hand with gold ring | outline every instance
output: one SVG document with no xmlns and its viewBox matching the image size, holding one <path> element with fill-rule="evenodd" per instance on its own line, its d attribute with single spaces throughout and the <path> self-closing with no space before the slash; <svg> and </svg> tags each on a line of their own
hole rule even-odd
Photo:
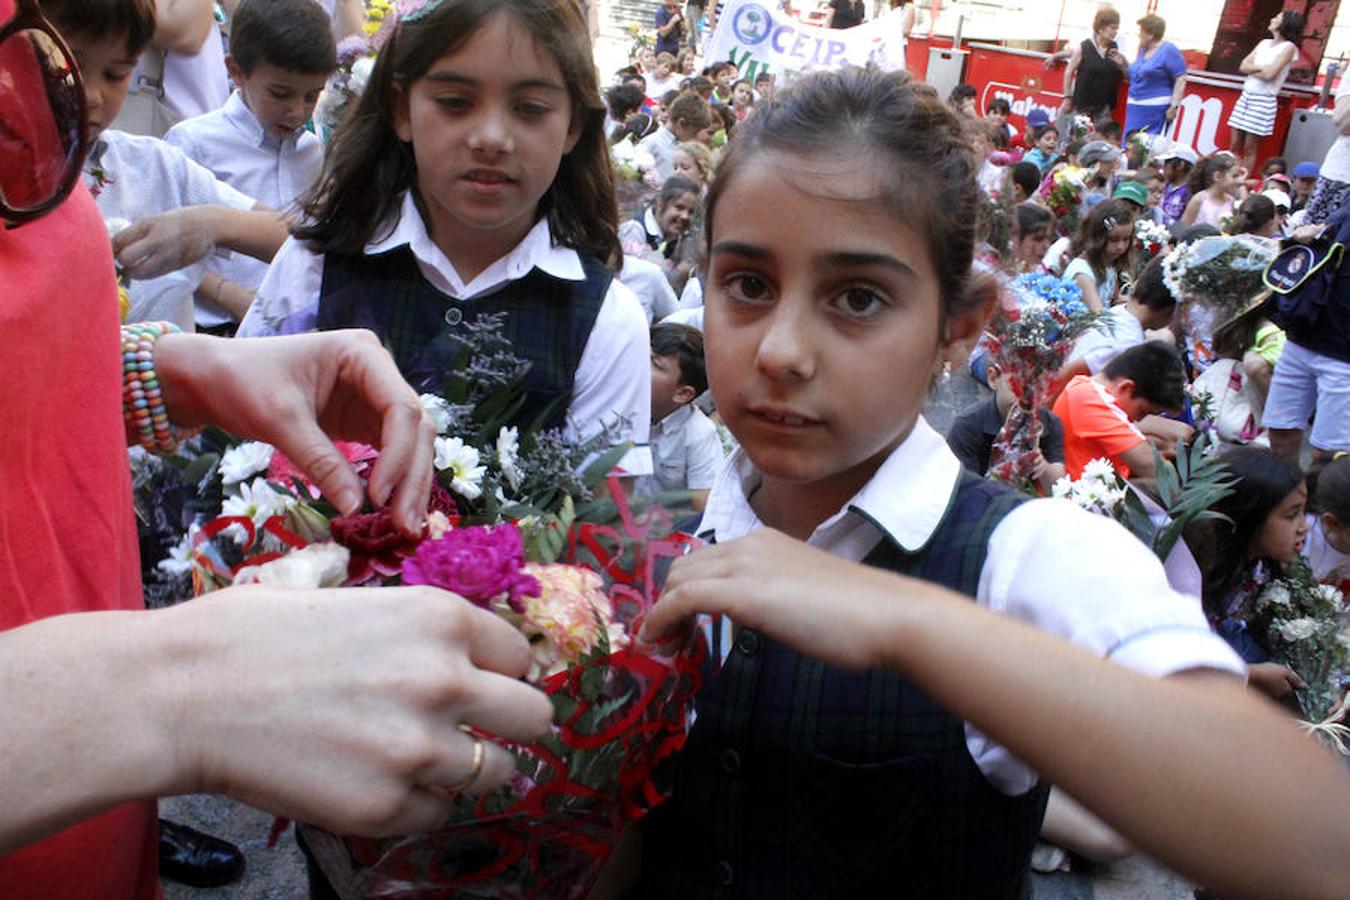
<svg viewBox="0 0 1350 900">
<path fill-rule="evenodd" d="M 530 661 L 529 643 L 508 623 L 452 594 L 429 587 L 371 588 L 300 591 L 253 586 L 230 588 L 149 616 L 172 639 L 172 652 L 154 654 L 146 664 L 163 666 L 164 693 L 175 705 L 151 734 L 164 733 L 167 745 L 156 753 L 176 759 L 150 793 L 223 792 L 273 813 L 350 835 L 377 836 L 423 832 L 446 821 L 457 794 L 484 794 L 506 783 L 516 769 L 513 754 L 484 735 L 524 744 L 546 733 L 554 716 L 546 695 L 522 681 Z"/>
</svg>

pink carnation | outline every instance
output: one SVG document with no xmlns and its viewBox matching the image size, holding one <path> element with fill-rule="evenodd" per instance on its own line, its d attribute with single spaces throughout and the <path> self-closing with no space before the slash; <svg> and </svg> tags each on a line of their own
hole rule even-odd
<svg viewBox="0 0 1350 900">
<path fill-rule="evenodd" d="M 317 499 L 320 495 L 320 491 L 310 478 L 291 462 L 281 451 L 277 450 L 273 455 L 267 471 L 267 480 L 290 487 L 293 481 L 303 484 L 313 498 Z M 352 442 L 336 441 L 335 446 L 352 466 L 357 475 L 364 480 L 379 454 L 378 449 L 366 444 Z"/>
<path fill-rule="evenodd" d="M 477 526 L 451 530 L 439 539 L 423 541 L 412 557 L 402 561 L 403 583 L 432 585 L 457 594 L 486 608 L 492 600 L 504 595 L 513 611 L 520 612 L 525 608 L 521 597 L 538 595 L 540 587 L 536 579 L 522 571 L 525 561 L 521 535 L 514 525 L 505 524 L 493 527 Z"/>
</svg>

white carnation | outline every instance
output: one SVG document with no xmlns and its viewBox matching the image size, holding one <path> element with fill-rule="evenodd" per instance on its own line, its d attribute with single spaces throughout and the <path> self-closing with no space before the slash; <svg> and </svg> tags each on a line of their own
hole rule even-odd
<svg viewBox="0 0 1350 900">
<path fill-rule="evenodd" d="M 1306 640 L 1312 637 L 1318 629 L 1318 622 L 1311 618 L 1304 617 L 1279 623 L 1277 626 L 1283 638 L 1291 642 Z"/>
<path fill-rule="evenodd" d="M 239 483 L 259 472 L 265 471 L 270 464 L 275 450 L 272 445 L 260 442 L 246 442 L 237 446 L 227 449 L 221 458 L 219 468 L 223 485 L 227 485 Z"/>
<path fill-rule="evenodd" d="M 1330 606 L 1334 609 L 1341 610 L 1344 598 L 1342 592 L 1334 586 L 1329 584 L 1321 584 L 1313 588 L 1313 593 L 1317 600 Z"/>
<path fill-rule="evenodd" d="M 1287 607 L 1291 604 L 1292 598 L 1288 588 L 1282 583 L 1277 581 L 1272 583 L 1265 588 L 1257 598 L 1257 609 L 1264 609 L 1271 605 Z"/>
<path fill-rule="evenodd" d="M 1066 499 L 1071 499 L 1073 483 L 1066 475 L 1057 480 L 1052 487 L 1052 497 Z"/>
<path fill-rule="evenodd" d="M 347 575 L 349 552 L 347 548 L 331 542 L 310 545 L 263 564 L 241 568 L 234 578 L 234 584 L 257 584 L 296 589 L 310 589 L 341 586 Z"/>
</svg>

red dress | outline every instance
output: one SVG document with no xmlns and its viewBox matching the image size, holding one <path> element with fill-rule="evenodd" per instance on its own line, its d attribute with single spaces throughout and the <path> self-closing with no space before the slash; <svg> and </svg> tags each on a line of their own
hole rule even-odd
<svg viewBox="0 0 1350 900">
<path fill-rule="evenodd" d="M 142 609 L 137 545 L 121 406 L 121 362 L 118 341 L 118 304 L 110 244 L 91 195 L 80 185 L 62 206 L 40 220 L 0 233 L 0 338 L 3 343 L 0 368 L 0 438 L 0 629 L 13 628 L 44 617 L 73 612 Z M 123 805 L 0 859 L 0 895 L 10 900 L 33 898 L 95 898 L 149 900 L 158 896 L 156 810 L 153 800 Z"/>
</svg>

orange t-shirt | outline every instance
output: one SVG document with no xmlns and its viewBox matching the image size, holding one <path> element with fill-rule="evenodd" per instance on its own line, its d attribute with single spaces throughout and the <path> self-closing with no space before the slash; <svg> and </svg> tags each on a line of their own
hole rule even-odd
<svg viewBox="0 0 1350 900">
<path fill-rule="evenodd" d="M 143 609 L 121 394 L 121 355 L 118 340 L 119 311 L 110 242 L 91 195 L 79 185 L 68 200 L 45 217 L 12 230 L 0 230 L 0 341 L 4 342 L 0 370 L 0 529 L 0 631 L 66 612 Z M 125 804 L 0 858 L 0 895 L 8 900 L 62 900 L 75 897 L 114 900 L 152 900 L 158 896 L 156 809 L 153 800 Z M 77 729 L 68 739 L 82 739 Z"/>
<path fill-rule="evenodd" d="M 1096 458 L 1108 458 L 1123 478 L 1129 478 L 1130 468 L 1120 459 L 1120 455 L 1146 439 L 1108 391 L 1089 376 L 1079 375 L 1072 379 L 1055 402 L 1053 411 L 1063 424 L 1065 461 L 1068 476 L 1075 480 L 1080 478 L 1087 463 Z"/>
</svg>

